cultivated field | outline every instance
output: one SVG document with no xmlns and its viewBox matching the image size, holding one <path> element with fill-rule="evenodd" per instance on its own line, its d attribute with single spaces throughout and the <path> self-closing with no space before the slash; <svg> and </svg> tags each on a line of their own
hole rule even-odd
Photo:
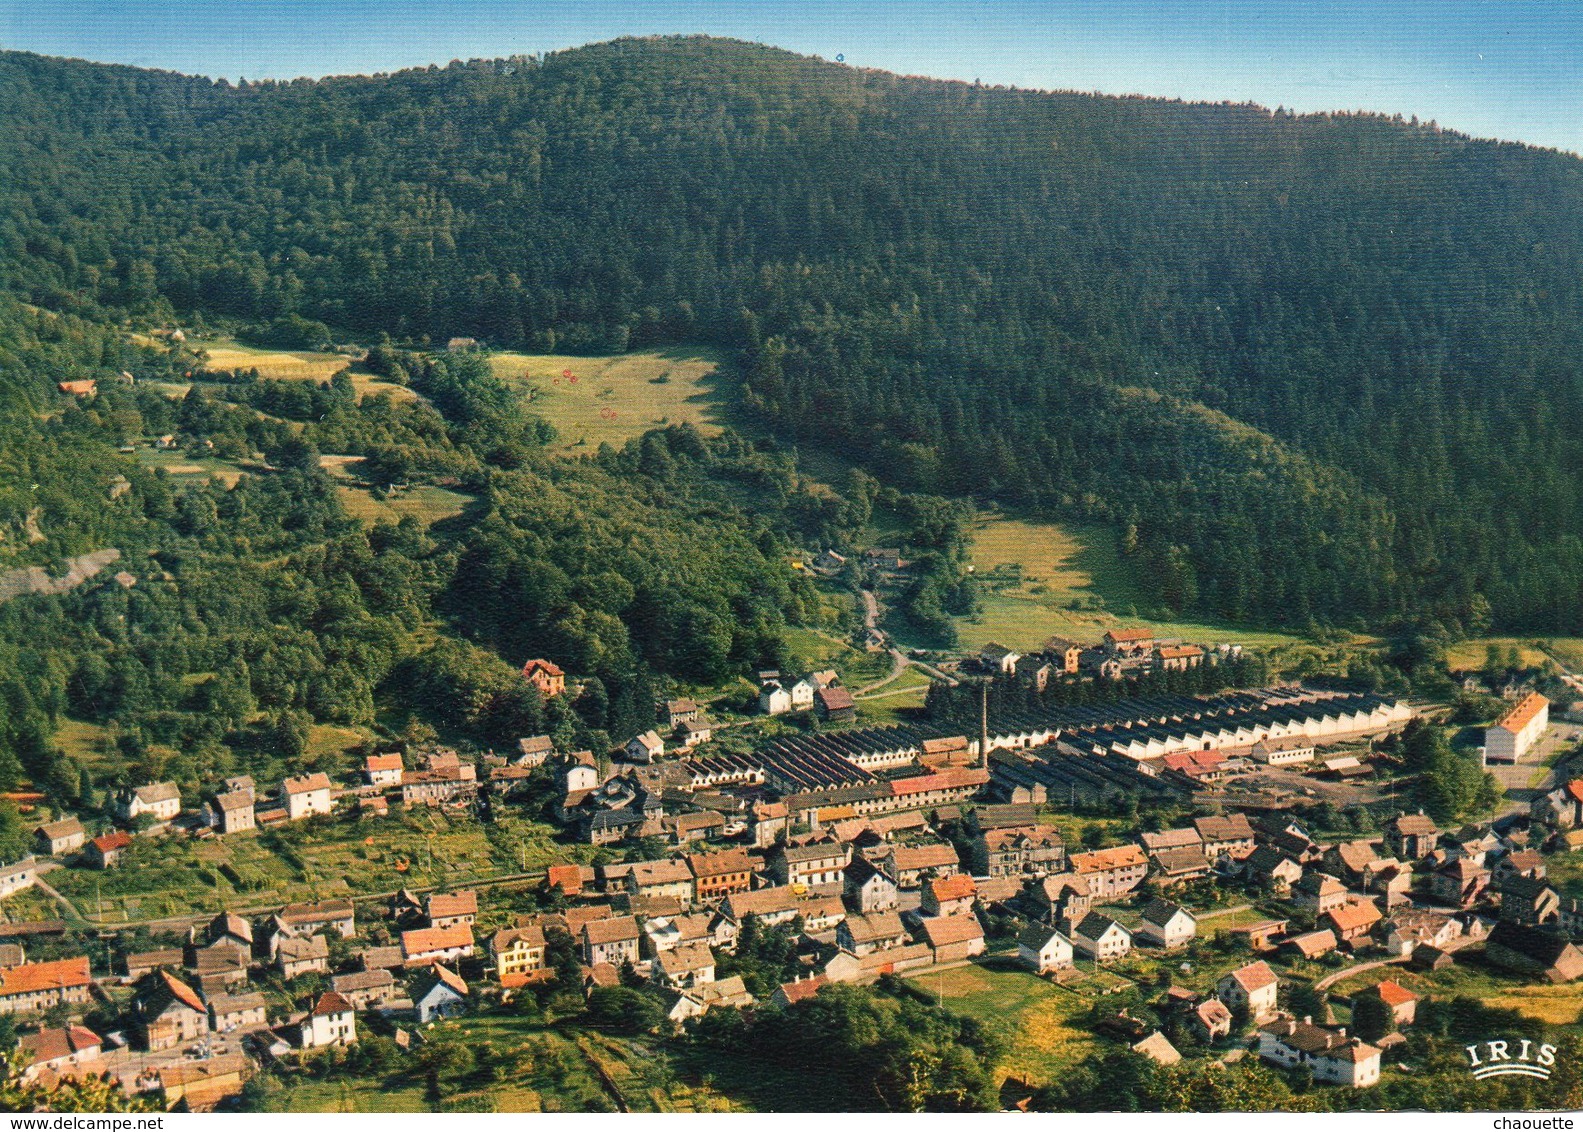
<svg viewBox="0 0 1583 1132">
<path fill-rule="evenodd" d="M 388 818 L 323 818 L 201 841 L 178 838 L 141 839 L 117 869 L 104 872 L 78 869 L 58 870 L 50 879 L 85 915 L 111 923 L 152 919 L 245 907 L 263 907 L 292 901 L 389 892 L 405 885 L 423 887 L 460 885 L 539 868 L 555 861 L 588 856 L 588 848 L 558 844 L 550 827 L 505 812 L 487 826 L 466 815 L 454 818 L 420 806 L 409 813 L 397 806 Z"/>
<path fill-rule="evenodd" d="M 549 420 L 561 435 L 555 447 L 572 455 L 597 448 L 607 442 L 617 446 L 654 428 L 689 423 L 710 434 L 720 430 L 721 411 L 714 395 L 718 356 L 702 348 L 594 357 L 495 353 L 490 360 L 497 376 L 522 382 L 530 389 L 531 410 Z"/>
</svg>

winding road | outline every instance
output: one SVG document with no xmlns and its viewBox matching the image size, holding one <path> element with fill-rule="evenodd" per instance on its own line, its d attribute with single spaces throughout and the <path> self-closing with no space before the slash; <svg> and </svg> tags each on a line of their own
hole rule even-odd
<svg viewBox="0 0 1583 1132">
<path fill-rule="evenodd" d="M 909 657 L 892 643 L 887 650 L 892 659 L 892 670 L 885 676 L 853 692 L 854 700 L 901 694 L 916 689 L 897 689 L 886 691 L 881 690 L 899 678 L 907 667 L 915 666 L 934 679 L 942 680 L 952 686 L 958 685 L 960 681 L 935 667 Z M 865 608 L 864 626 L 866 630 L 883 635 L 879 629 L 880 605 L 876 592 L 869 588 L 863 588 L 861 592 Z"/>
</svg>

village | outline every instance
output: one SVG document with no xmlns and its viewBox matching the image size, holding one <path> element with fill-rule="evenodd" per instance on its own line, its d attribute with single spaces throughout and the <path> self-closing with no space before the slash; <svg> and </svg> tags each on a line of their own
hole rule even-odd
<svg viewBox="0 0 1583 1132">
<path fill-rule="evenodd" d="M 1249 1056 L 1341 1088 L 1368 1089 L 1386 1074 L 1424 996 L 1406 984 L 1468 967 L 1517 985 L 1556 986 L 1583 978 L 1583 905 L 1546 879 L 1549 863 L 1583 847 L 1583 779 L 1559 764 L 1553 785 L 1492 821 L 1444 829 L 1376 784 L 1372 754 L 1422 717 L 1418 706 L 1393 696 L 1294 683 L 1209 694 L 1139 697 L 1018 714 L 982 710 L 976 732 L 865 723 L 837 671 L 758 672 L 760 715 L 807 715 L 818 724 L 741 751 L 715 751 L 708 706 L 682 697 L 657 705 L 662 724 L 607 752 L 559 750 L 549 736 L 523 737 L 512 752 L 471 754 L 434 742 L 394 744 L 366 754 L 355 780 L 315 771 L 264 784 L 238 775 L 191 799 L 170 782 L 142 783 L 117 795 L 112 822 L 61 813 L 35 828 L 36 854 L 0 869 L 0 899 L 46 891 L 61 870 L 112 873 L 140 843 L 252 838 L 265 831 L 352 821 L 370 844 L 393 815 L 430 812 L 481 825 L 516 807 L 553 824 L 561 860 L 513 875 L 425 890 L 377 883 L 314 901 L 222 910 L 127 927 L 11 918 L 0 930 L 0 1010 L 16 1034 L 26 1081 L 99 1078 L 172 1109 L 203 1110 L 233 1102 L 252 1076 L 379 1033 L 413 1049 L 433 1025 L 510 1009 L 524 995 L 633 989 L 651 999 L 667 1032 L 715 1011 L 793 1009 L 828 986 L 902 977 L 920 982 L 973 966 L 998 979 L 1020 971 L 1086 1003 L 1093 1037 L 1171 1065 L 1190 1055 L 1228 1065 Z M 991 645 L 950 665 L 962 679 L 1037 681 L 1217 663 L 1213 650 L 1156 641 L 1147 630 L 1113 630 L 1093 647 L 1056 639 L 1029 656 Z M 1521 693 L 1485 735 L 1486 764 L 1520 764 L 1552 730 L 1548 699 Z M 740 969 L 739 944 L 783 932 L 792 958 L 778 985 L 751 987 Z M 1317 803 L 1375 813 L 1375 829 L 1325 838 L 1299 812 Z M 568 673 L 537 657 L 520 674 L 546 698 L 568 694 Z M 1075 811 L 1126 813 L 1069 841 L 1062 824 Z M 1144 992 L 1148 1009 L 1104 1006 L 1122 988 Z M 1338 981 L 1368 970 L 1366 984 L 1326 993 Z"/>
</svg>

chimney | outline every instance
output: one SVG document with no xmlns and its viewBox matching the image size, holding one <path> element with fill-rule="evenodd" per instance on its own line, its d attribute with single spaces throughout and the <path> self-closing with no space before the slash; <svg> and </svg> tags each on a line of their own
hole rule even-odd
<svg viewBox="0 0 1583 1132">
<path fill-rule="evenodd" d="M 1312 1024 L 1312 1015 L 1305 1015 L 1302 1019 L 1303 1023 L 1310 1025 Z"/>
<path fill-rule="evenodd" d="M 985 680 L 981 686 L 980 752 L 980 758 L 981 768 L 988 770 L 989 764 L 989 738 L 987 708 L 987 701 L 989 681 Z"/>
</svg>

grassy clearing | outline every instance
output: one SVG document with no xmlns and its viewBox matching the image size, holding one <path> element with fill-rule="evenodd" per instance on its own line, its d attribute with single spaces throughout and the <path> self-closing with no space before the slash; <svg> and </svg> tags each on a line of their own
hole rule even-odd
<svg viewBox="0 0 1583 1132">
<path fill-rule="evenodd" d="M 554 448 L 573 455 L 607 442 L 617 446 L 654 428 L 689 422 L 707 433 L 719 433 L 723 410 L 715 397 L 718 355 L 702 348 L 595 357 L 498 353 L 490 359 L 496 375 L 521 382 L 530 389 L 531 409 L 551 422 L 561 435 Z"/>
<path fill-rule="evenodd" d="M 1546 1023 L 1568 1024 L 1583 1021 L 1583 983 L 1559 985 L 1537 984 L 1485 966 L 1476 955 L 1461 956 L 1452 967 L 1433 972 L 1420 972 L 1398 965 L 1369 971 L 1339 980 L 1330 989 L 1333 994 L 1347 996 L 1373 985 L 1384 978 L 1393 979 L 1420 996 L 1447 999 L 1459 996 L 1474 997 L 1493 1008 L 1514 1010 Z"/>
<path fill-rule="evenodd" d="M 924 704 L 925 692 L 920 689 L 911 691 L 906 694 L 879 698 L 866 699 L 858 702 L 858 722 L 860 726 L 877 727 L 900 725 L 918 725 L 919 713 Z"/>
<path fill-rule="evenodd" d="M 430 1111 L 422 1085 L 391 1085 L 386 1082 L 342 1079 L 329 1081 L 315 1081 L 294 1085 L 289 1089 L 284 1106 L 286 1111 L 299 1113 L 320 1112 L 352 1113 L 357 1112 L 398 1112 L 413 1113 Z"/>
<path fill-rule="evenodd" d="M 99 724 L 63 718 L 56 728 L 52 737 L 53 743 L 68 756 L 90 770 L 98 770 L 107 766 L 116 765 L 120 760 L 111 746 L 107 729 Z"/>
<path fill-rule="evenodd" d="M 1498 648 L 1503 664 L 1509 651 L 1515 647 L 1518 651 L 1521 664 L 1526 667 L 1543 667 L 1551 660 L 1544 650 L 1548 647 L 1569 664 L 1583 665 L 1583 640 L 1576 638 L 1562 638 L 1546 641 L 1508 637 L 1491 637 L 1461 641 L 1446 647 L 1447 666 L 1453 669 L 1480 669 L 1484 666 L 1489 645 Z"/>
<path fill-rule="evenodd" d="M 1546 879 L 1564 896 L 1583 897 L 1583 850 L 1575 850 L 1554 855 L 1546 859 L 1547 871 Z"/>
<path fill-rule="evenodd" d="M 1091 1002 L 1083 996 L 1010 966 L 998 967 L 970 965 L 938 973 L 919 974 L 914 980 L 916 987 L 935 995 L 946 1008 L 981 1020 L 1004 1036 L 1007 1051 L 1000 1072 L 1042 1084 L 1054 1078 L 1061 1070 L 1101 1048 L 1099 1040 L 1072 1020 L 1089 1010 Z"/>
<path fill-rule="evenodd" d="M 1550 638 L 1541 642 L 1551 655 L 1572 671 L 1583 671 L 1583 638 Z"/>
<path fill-rule="evenodd" d="M 325 381 L 350 365 L 350 360 L 342 355 L 309 351 L 287 351 L 256 347 L 226 338 L 192 344 L 203 356 L 208 369 L 212 371 L 241 371 L 257 369 L 261 378 L 272 379 Z"/>
<path fill-rule="evenodd" d="M 473 496 L 430 485 L 418 485 L 386 497 L 376 497 L 370 489 L 339 484 L 337 494 L 346 513 L 370 528 L 381 521 L 395 523 L 410 515 L 425 527 L 460 514 L 472 500 Z"/>
<path fill-rule="evenodd" d="M 982 615 L 958 625 L 963 645 L 974 648 L 993 640 L 1014 648 L 1029 648 L 1056 634 L 1083 641 L 1098 639 L 1107 629 L 1120 625 L 1151 626 L 1159 635 L 1201 641 L 1236 643 L 1266 649 L 1296 644 L 1298 638 L 1278 632 L 1241 629 L 1201 622 L 1155 620 L 1138 613 L 1144 602 L 1130 565 L 1120 554 L 1113 534 L 1100 528 L 1071 527 L 1031 521 L 986 511 L 974 523 L 971 560 L 984 587 Z"/>
<path fill-rule="evenodd" d="M 385 392 L 397 401 L 414 401 L 418 395 L 410 388 L 382 380 L 375 375 L 359 370 L 352 360 L 343 355 L 310 351 L 284 351 L 251 346 L 232 339 L 222 339 L 196 345 L 207 354 L 206 367 L 212 371 L 241 371 L 256 369 L 262 379 L 325 381 L 346 369 L 359 397 Z"/>
<path fill-rule="evenodd" d="M 787 645 L 795 658 L 799 671 L 814 671 L 833 668 L 840 674 L 845 685 L 854 689 L 882 678 L 890 671 L 892 661 L 888 654 L 867 652 L 853 647 L 837 637 L 814 629 L 791 627 L 786 632 Z"/>
<path fill-rule="evenodd" d="M 1485 1004 L 1494 1008 L 1515 1010 L 1547 1023 L 1558 1024 L 1572 1024 L 1583 1023 L 1583 987 L 1575 983 L 1567 985 L 1554 985 L 1540 984 L 1508 989 L 1505 993 L 1490 995 L 1484 999 Z"/>
<path fill-rule="evenodd" d="M 316 723 L 310 726 L 306 754 L 309 759 L 318 761 L 336 755 L 340 755 L 372 738 L 373 733 L 355 728 Z"/>
<path fill-rule="evenodd" d="M 228 487 L 234 487 L 244 471 L 233 462 L 210 457 L 193 457 L 185 452 L 177 450 L 158 450 L 146 447 L 139 447 L 136 454 L 139 462 L 147 468 L 164 470 L 174 477 L 193 477 L 218 478 Z"/>
</svg>

